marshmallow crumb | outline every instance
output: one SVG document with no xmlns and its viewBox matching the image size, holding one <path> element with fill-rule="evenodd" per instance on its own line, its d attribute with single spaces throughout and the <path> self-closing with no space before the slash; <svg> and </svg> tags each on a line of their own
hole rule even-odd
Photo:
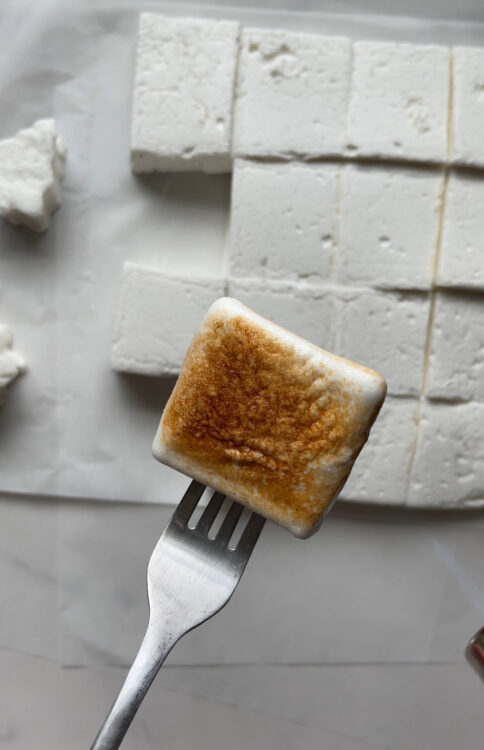
<svg viewBox="0 0 484 750">
<path fill-rule="evenodd" d="M 0 324 L 0 405 L 4 403 L 7 393 L 7 388 L 12 381 L 16 379 L 18 375 L 24 372 L 26 368 L 26 363 L 22 356 L 13 349 L 13 336 L 11 331 L 5 324 Z"/>
<path fill-rule="evenodd" d="M 60 185 L 63 179 L 66 156 L 65 144 L 57 133 L 54 119 L 43 119 L 35 122 L 33 126 L 19 131 L 15 136 L 0 141 L 0 216 L 14 225 L 22 224 L 37 232 L 44 232 L 49 226 L 51 213 L 61 205 Z"/>
</svg>

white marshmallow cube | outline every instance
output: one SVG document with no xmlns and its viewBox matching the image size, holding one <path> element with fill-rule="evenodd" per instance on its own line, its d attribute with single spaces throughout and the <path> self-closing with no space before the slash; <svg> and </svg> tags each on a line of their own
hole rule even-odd
<svg viewBox="0 0 484 750">
<path fill-rule="evenodd" d="M 13 348 L 13 336 L 11 331 L 5 324 L 0 324 L 0 405 L 4 403 L 7 395 L 7 389 L 11 382 L 16 379 L 19 375 L 25 371 L 26 365 L 24 358 L 17 352 Z"/>
<path fill-rule="evenodd" d="M 429 295 L 419 293 L 394 293 L 369 290 L 346 289 L 338 291 L 335 315 L 336 323 L 335 353 L 353 360 L 380 372 L 387 381 L 389 394 L 404 396 L 420 396 L 424 365 L 424 354 L 430 305 Z"/>
<path fill-rule="evenodd" d="M 230 172 L 231 168 L 230 148 L 232 120 L 232 106 L 238 45 L 239 24 L 235 22 L 185 18 L 172 18 L 149 13 L 140 14 L 132 120 L 131 153 L 132 167 L 135 172 L 178 171 Z"/>
<path fill-rule="evenodd" d="M 63 179 L 66 156 L 66 149 L 62 139 L 58 136 L 54 119 L 37 120 L 32 127 L 21 130 L 14 136 L 0 141 L 0 216 L 14 225 L 22 224 L 37 232 L 45 231 L 49 227 L 51 213 L 57 209 L 61 203 L 60 185 Z"/>
<path fill-rule="evenodd" d="M 156 376 L 178 374 L 188 346 L 208 307 L 225 293 L 225 283 L 223 279 L 201 278 L 182 278 L 126 261 L 124 268 L 111 354 L 112 367 L 117 371 Z"/>
<path fill-rule="evenodd" d="M 447 47 L 432 45 L 418 45 L 403 43 L 361 41 L 353 45 L 353 73 L 351 85 L 347 132 L 347 153 L 353 156 L 443 163 L 447 156 L 448 106 L 449 99 L 450 53 Z"/>
<path fill-rule="evenodd" d="M 333 258 L 337 244 L 338 222 L 338 191 L 340 170 L 333 164 L 265 163 L 235 159 L 232 182 L 229 273 L 234 277 L 261 277 L 291 279 L 303 278 L 314 280 L 327 279 L 330 275 Z"/>
<path fill-rule="evenodd" d="M 427 397 L 450 400 L 475 400 L 484 401 L 484 300 L 476 295 L 465 294 L 437 293 L 431 343 L 427 391 Z"/>
<path fill-rule="evenodd" d="M 349 91 L 351 64 L 351 44 L 349 39 L 283 31 L 245 28 L 242 32 L 234 112 L 234 153 L 240 156 L 313 157 L 342 154 L 344 147 L 344 137 Z"/>
<path fill-rule="evenodd" d="M 298 285 L 290 282 L 272 281 L 262 281 L 254 279 L 229 279 L 228 294 L 252 309 L 259 314 L 320 347 L 329 351 L 333 350 L 334 334 L 334 318 L 332 293 L 322 286 Z"/>
<path fill-rule="evenodd" d="M 425 507 L 440 506 L 470 508 L 484 506 L 484 403 L 446 404 L 423 400 L 421 409 L 417 445 L 411 474 L 407 504 L 411 506 L 421 506 Z"/>
<path fill-rule="evenodd" d="M 456 172 L 451 172 L 448 183 L 443 226 L 442 241 L 437 279 L 438 285 L 448 287 L 463 287 L 484 290 L 484 180 L 482 175 Z"/>
<path fill-rule="evenodd" d="M 342 499 L 358 502 L 367 502 L 394 505 L 405 505 L 410 466 L 417 434 L 417 422 L 419 403 L 417 399 L 397 398 L 388 397 L 384 403 L 367 442 L 357 460 L 354 469 L 342 491 Z"/>
<path fill-rule="evenodd" d="M 453 125 L 452 130 L 453 138 L 451 156 L 452 162 L 457 164 L 484 167 L 484 161 L 484 48 L 456 47 L 453 50 Z"/>
<path fill-rule="evenodd" d="M 342 173 L 341 194 L 341 254 L 337 274 L 343 283 L 368 285 L 386 288 L 417 289 L 429 289 L 432 281 L 434 259 L 438 234 L 443 175 L 440 170 L 404 167 L 400 168 L 348 165 Z"/>
</svg>

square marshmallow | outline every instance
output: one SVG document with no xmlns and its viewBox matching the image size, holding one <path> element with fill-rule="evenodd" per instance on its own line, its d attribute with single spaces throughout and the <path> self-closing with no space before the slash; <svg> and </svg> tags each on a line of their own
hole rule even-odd
<svg viewBox="0 0 484 750">
<path fill-rule="evenodd" d="M 231 279 L 228 284 L 228 294 L 256 312 L 283 327 L 322 348 L 331 351 L 333 347 L 334 325 L 333 302 L 331 292 L 323 287 L 304 285 L 297 285 L 291 282 L 263 281 L 252 279 Z"/>
<path fill-rule="evenodd" d="M 369 285 L 384 288 L 429 289 L 432 281 L 434 257 L 438 235 L 443 176 L 440 170 L 416 168 L 388 168 L 357 165 L 349 165 L 342 171 L 341 186 L 341 224 L 340 239 L 341 251 L 338 275 L 343 282 Z"/>
<path fill-rule="evenodd" d="M 347 131 L 347 150 L 349 155 L 412 161 L 445 162 L 447 154 L 448 111 L 450 68 L 450 50 L 442 46 L 386 42 L 355 42 L 353 49 L 353 75 L 351 84 Z"/>
<path fill-rule="evenodd" d="M 482 176 L 456 172 L 450 173 L 445 204 L 442 240 L 439 267 L 437 274 L 437 283 L 442 286 L 484 289 L 484 180 Z"/>
<path fill-rule="evenodd" d="M 234 109 L 234 154 L 242 156 L 312 157 L 343 154 L 351 67 L 351 43 L 349 39 L 290 32 L 258 29 L 243 29 L 241 36 L 241 46 L 237 77 L 236 94 Z"/>
<path fill-rule="evenodd" d="M 187 349 L 193 335 L 210 305 L 225 293 L 225 283 L 222 279 L 200 278 L 185 279 L 167 274 L 157 269 L 144 267 L 127 261 L 123 269 L 123 276 L 112 345 L 111 362 L 114 369 L 119 371 L 156 376 L 178 374 Z"/>
<path fill-rule="evenodd" d="M 429 295 L 419 293 L 395 293 L 366 290 L 343 289 L 338 292 L 335 310 L 336 329 L 334 351 L 339 354 L 380 372 L 387 381 L 389 394 L 411 396 L 420 396 L 424 365 L 424 354 L 430 305 Z"/>
<path fill-rule="evenodd" d="M 484 48 L 456 47 L 453 50 L 453 139 L 451 153 L 451 158 L 453 163 L 483 167 L 484 163 Z"/>
<path fill-rule="evenodd" d="M 423 400 L 421 410 L 416 451 L 411 474 L 407 504 L 413 506 L 484 507 L 484 404 L 479 403 L 457 404 L 449 404 L 435 403 Z"/>
<path fill-rule="evenodd" d="M 250 277 L 327 279 L 330 274 L 334 252 L 337 245 L 338 219 L 338 193 L 340 170 L 332 164 L 264 163 L 235 159 L 232 182 L 229 273 L 235 277 Z"/>
<path fill-rule="evenodd" d="M 373 427 L 368 441 L 358 458 L 352 473 L 342 491 L 342 499 L 358 502 L 367 502 L 397 505 L 404 505 L 406 501 L 408 479 L 417 431 L 417 420 L 419 404 L 418 399 L 396 398 L 388 397 L 384 403 L 380 414 Z"/>
<path fill-rule="evenodd" d="M 132 165 L 134 172 L 176 171 L 231 172 L 230 149 L 233 95 L 238 46 L 239 24 L 235 22 L 185 18 L 171 18 L 149 13 L 140 15 L 133 104 L 131 149 Z"/>
<path fill-rule="evenodd" d="M 484 300 L 476 295 L 465 294 L 438 293 L 436 298 L 431 345 L 427 392 L 427 397 L 450 400 L 459 399 L 484 401 Z"/>
<path fill-rule="evenodd" d="M 386 395 L 386 382 L 375 372 L 323 350 L 262 317 L 232 298 L 224 298 L 212 305 L 192 340 L 179 377 L 164 410 L 153 444 L 153 454 L 158 460 L 239 501 L 257 513 L 280 524 L 302 539 L 316 531 L 338 494 L 368 436 Z"/>
</svg>

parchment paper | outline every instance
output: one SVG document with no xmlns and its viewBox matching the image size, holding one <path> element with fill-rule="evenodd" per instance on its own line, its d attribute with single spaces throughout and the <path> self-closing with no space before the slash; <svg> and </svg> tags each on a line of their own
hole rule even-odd
<svg viewBox="0 0 484 750">
<path fill-rule="evenodd" d="M 0 492 L 40 494 L 152 502 L 177 502 L 188 480 L 157 463 L 151 456 L 151 443 L 165 401 L 174 381 L 121 375 L 110 370 L 109 359 L 112 325 L 123 260 L 130 259 L 181 272 L 223 274 L 231 179 L 227 176 L 181 175 L 134 177 L 129 168 L 130 109 L 138 10 L 152 9 L 177 15 L 202 15 L 220 18 L 239 18 L 243 23 L 350 36 L 355 39 L 383 39 L 484 45 L 484 26 L 478 24 L 426 22 L 412 19 L 305 14 L 139 2 L 104 4 L 101 10 L 94 3 L 58 2 L 35 4 L 9 1 L 0 6 L 0 137 L 7 137 L 38 118 L 54 116 L 69 149 L 63 204 L 47 233 L 40 236 L 0 223 L 0 320 L 14 328 L 16 348 L 27 358 L 29 370 L 14 386 L 0 414 Z"/>
</svg>

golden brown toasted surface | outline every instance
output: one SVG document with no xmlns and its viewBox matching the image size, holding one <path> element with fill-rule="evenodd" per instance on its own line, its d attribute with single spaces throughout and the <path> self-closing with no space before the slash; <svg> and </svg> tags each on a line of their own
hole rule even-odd
<svg viewBox="0 0 484 750">
<path fill-rule="evenodd" d="M 329 371 L 325 373 L 304 361 L 286 344 L 278 341 L 242 315 L 227 319 L 216 319 L 197 334 L 189 350 L 178 381 L 164 414 L 162 436 L 168 448 L 207 467 L 249 493 L 262 496 L 267 504 L 289 511 L 293 521 L 310 525 L 317 520 L 349 472 L 351 463 L 346 467 L 346 461 L 360 450 L 364 437 L 354 429 L 356 414 L 352 397 L 344 383 L 336 382 Z M 341 462 L 340 471 L 330 471 L 321 482 L 321 460 L 331 466 Z"/>
</svg>

